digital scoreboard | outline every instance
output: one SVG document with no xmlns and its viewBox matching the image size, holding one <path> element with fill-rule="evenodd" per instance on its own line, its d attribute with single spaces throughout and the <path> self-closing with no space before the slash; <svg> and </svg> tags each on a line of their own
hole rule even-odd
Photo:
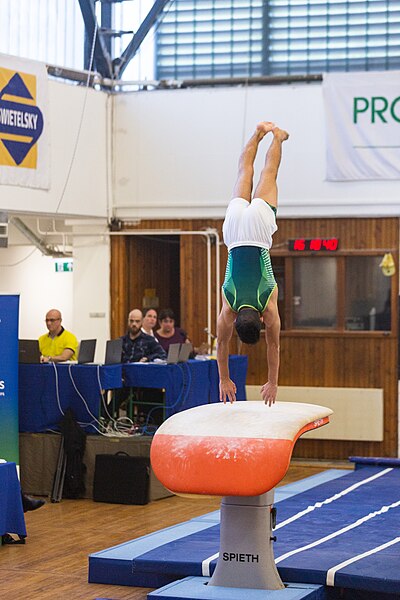
<svg viewBox="0 0 400 600">
<path fill-rule="evenodd" d="M 306 251 L 319 252 L 333 252 L 338 250 L 339 240 L 336 238 L 298 238 L 294 239 L 289 239 L 288 243 L 290 251 L 297 251 L 302 252 Z"/>
</svg>

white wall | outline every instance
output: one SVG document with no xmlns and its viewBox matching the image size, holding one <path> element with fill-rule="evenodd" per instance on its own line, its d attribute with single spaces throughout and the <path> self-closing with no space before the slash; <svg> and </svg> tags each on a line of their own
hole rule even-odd
<svg viewBox="0 0 400 600">
<path fill-rule="evenodd" d="M 78 215 L 107 216 L 108 177 L 107 150 L 107 95 L 90 89 L 49 80 L 49 120 L 51 144 L 51 182 L 49 191 L 6 185 L 0 185 L 0 210 L 19 211 L 25 213 L 55 213 L 61 199 L 58 213 L 62 215 Z M 79 124 L 83 113 L 82 128 Z M 72 163 L 72 168 L 69 177 L 67 176 Z"/>
<path fill-rule="evenodd" d="M 117 216 L 124 218 L 209 218 L 222 218 L 235 180 L 238 154 L 257 122 L 266 118 L 289 130 L 291 136 L 285 147 L 279 179 L 281 217 L 399 215 L 400 181 L 333 183 L 325 181 L 325 139 L 323 117 L 322 90 L 319 84 L 139 92 L 111 97 L 99 92 L 82 87 L 49 81 L 51 132 L 51 189 L 46 191 L 0 185 L 0 210 L 53 215 L 62 196 L 74 150 L 85 100 L 86 106 L 74 162 L 59 213 L 68 216 L 107 217 L 109 204 L 114 194 Z M 98 360 L 103 360 L 104 342 L 109 336 L 109 239 L 105 236 L 73 239 L 74 271 L 72 275 L 55 273 L 52 261 L 35 251 L 30 258 L 13 267 L 4 267 L 26 257 L 33 247 L 0 249 L 0 292 L 21 292 L 21 335 L 34 338 L 43 331 L 44 313 L 52 306 L 62 309 L 65 325 L 80 337 L 98 337 Z M 256 173 L 261 169 L 263 154 L 256 161 Z"/>
<path fill-rule="evenodd" d="M 62 273 L 55 273 L 54 259 L 42 255 L 37 249 L 31 246 L 18 246 L 0 250 L 0 293 L 20 294 L 20 308 L 19 337 L 36 339 L 47 331 L 44 320 L 46 312 L 53 307 L 61 311 L 63 318 L 63 327 L 76 333 L 73 328 L 73 274 L 68 272 Z"/>
<path fill-rule="evenodd" d="M 110 259 L 109 238 L 92 237 L 76 237 L 74 244 L 74 267 L 73 290 L 74 323 L 79 339 L 88 339 L 93 338 L 97 339 L 95 360 L 99 362 L 104 362 L 106 341 L 109 337 L 110 311 L 110 296 L 109 285 Z"/>
<path fill-rule="evenodd" d="M 118 217 L 143 217 L 222 218 L 236 175 L 237 160 L 243 144 L 260 120 L 272 120 L 289 131 L 292 138 L 286 143 L 279 177 L 281 217 L 398 215 L 400 211 L 400 181 L 325 182 L 325 152 L 326 146 L 321 84 L 240 87 L 138 92 L 110 97 L 102 92 L 49 80 L 49 95 L 51 139 L 51 186 L 49 191 L 2 185 L 0 189 L 0 209 L 33 213 L 54 214 L 60 201 L 59 214 L 71 216 L 93 216 L 106 217 L 114 193 Z M 114 102 L 114 123 L 110 122 L 111 102 Z M 256 164 L 256 171 L 260 170 L 263 158 L 262 152 Z M 109 158 L 113 148 L 115 167 Z M 112 126 L 113 141 L 109 133 Z"/>
<path fill-rule="evenodd" d="M 74 246 L 73 272 L 55 272 L 55 259 L 43 255 L 32 246 L 16 246 L 0 250 L 0 293 L 20 294 L 20 314 L 19 337 L 35 339 L 47 331 L 44 320 L 46 312 L 53 307 L 59 309 L 63 317 L 63 326 L 77 335 L 78 339 L 97 338 L 96 360 L 103 363 L 105 355 L 105 343 L 109 336 L 110 311 L 109 288 L 109 240 L 95 237 L 85 238 L 78 237 Z"/>
<path fill-rule="evenodd" d="M 238 156 L 244 143 L 259 120 L 271 120 L 289 131 L 291 138 L 285 145 L 279 177 L 280 203 L 279 217 L 383 216 L 400 214 L 400 181 L 344 182 L 325 182 L 325 152 L 326 146 L 321 83 L 296 85 L 260 86 L 139 92 L 117 96 L 115 100 L 115 205 L 121 218 L 126 217 L 217 217 L 222 218 L 235 181 Z M 256 172 L 260 170 L 263 156 L 256 162 Z"/>
<path fill-rule="evenodd" d="M 0 209 L 15 212 L 54 215 L 61 200 L 58 214 L 76 217 L 89 216 L 106 217 L 110 185 L 109 136 L 109 118 L 110 100 L 108 95 L 83 87 L 49 80 L 49 117 L 51 137 L 51 185 L 48 191 L 11 186 L 0 185 Z M 32 246 L 11 246 L 7 249 L 0 248 L 0 292 L 21 293 L 20 310 L 20 337 L 35 338 L 46 331 L 44 316 L 49 308 L 59 308 L 63 315 L 63 325 L 77 335 L 78 339 L 93 337 L 98 339 L 96 360 L 104 360 L 105 341 L 109 336 L 109 238 L 91 238 L 86 246 L 82 245 L 82 238 L 78 237 L 73 241 L 74 273 L 56 273 L 53 259 L 43 256 Z M 105 317 L 90 317 L 90 313 L 102 313 Z"/>
</svg>

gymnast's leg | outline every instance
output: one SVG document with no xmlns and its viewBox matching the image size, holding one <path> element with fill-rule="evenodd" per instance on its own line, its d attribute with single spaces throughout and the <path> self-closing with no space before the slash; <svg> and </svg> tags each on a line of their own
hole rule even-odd
<svg viewBox="0 0 400 600">
<path fill-rule="evenodd" d="M 248 201 L 251 201 L 251 196 L 253 184 L 254 167 L 254 163 L 260 141 L 262 140 L 267 133 L 273 130 L 274 124 L 270 122 L 262 122 L 257 125 L 256 130 L 243 149 L 239 160 L 237 180 L 233 192 L 233 198 L 238 197 L 243 198 Z"/>
<path fill-rule="evenodd" d="M 277 207 L 278 193 L 276 180 L 281 160 L 282 150 L 282 142 L 288 139 L 289 135 L 287 132 L 277 127 L 272 128 L 273 136 L 273 140 L 267 152 L 264 167 L 261 173 L 260 179 L 255 191 L 254 197 L 263 199 L 271 205 Z"/>
</svg>

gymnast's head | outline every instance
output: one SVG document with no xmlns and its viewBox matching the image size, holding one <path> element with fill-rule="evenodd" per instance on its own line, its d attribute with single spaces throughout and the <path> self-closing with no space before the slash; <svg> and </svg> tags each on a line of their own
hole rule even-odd
<svg viewBox="0 0 400 600">
<path fill-rule="evenodd" d="M 256 344 L 259 340 L 260 336 L 261 324 L 260 315 L 258 311 L 254 309 L 246 307 L 239 310 L 235 323 L 236 330 L 239 337 L 242 342 L 248 344 Z"/>
</svg>

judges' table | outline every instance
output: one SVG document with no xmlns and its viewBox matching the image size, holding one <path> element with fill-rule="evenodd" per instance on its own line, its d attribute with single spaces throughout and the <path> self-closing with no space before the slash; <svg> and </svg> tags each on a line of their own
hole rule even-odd
<svg viewBox="0 0 400 600">
<path fill-rule="evenodd" d="M 0 463 L 0 535 L 7 533 L 14 533 L 22 536 L 26 536 L 26 530 L 22 505 L 20 485 L 17 475 L 15 463 L 7 462 L 9 463 Z"/>
<path fill-rule="evenodd" d="M 124 385 L 128 387 L 140 387 L 161 388 L 165 389 L 165 417 L 185 409 L 204 404 L 208 404 L 210 391 L 210 378 L 209 363 L 215 361 L 206 361 L 190 360 L 184 363 L 174 364 L 136 363 L 123 364 Z"/>
<path fill-rule="evenodd" d="M 101 398 L 100 394 L 102 389 L 113 389 L 122 387 L 122 365 L 103 365 L 51 364 L 19 364 L 19 426 L 20 432 L 43 432 L 47 430 L 57 428 L 66 409 L 71 407 L 76 418 L 89 431 L 95 430 L 91 424 L 95 421 L 94 417 L 98 418 Z"/>
<path fill-rule="evenodd" d="M 188 362 L 176 364 L 132 363 L 121 365 L 99 365 L 53 364 L 19 365 L 19 418 L 20 432 L 43 432 L 57 428 L 66 409 L 71 408 L 79 422 L 90 432 L 94 432 L 93 422 L 98 418 L 101 399 L 100 390 L 121 388 L 123 384 L 128 387 L 144 387 L 165 389 L 165 417 L 185 409 L 211 402 L 217 402 L 219 398 L 219 382 L 216 360 L 189 360 Z M 247 369 L 247 356 L 229 356 L 230 375 L 237 387 L 237 400 L 246 400 L 245 385 Z"/>
</svg>

